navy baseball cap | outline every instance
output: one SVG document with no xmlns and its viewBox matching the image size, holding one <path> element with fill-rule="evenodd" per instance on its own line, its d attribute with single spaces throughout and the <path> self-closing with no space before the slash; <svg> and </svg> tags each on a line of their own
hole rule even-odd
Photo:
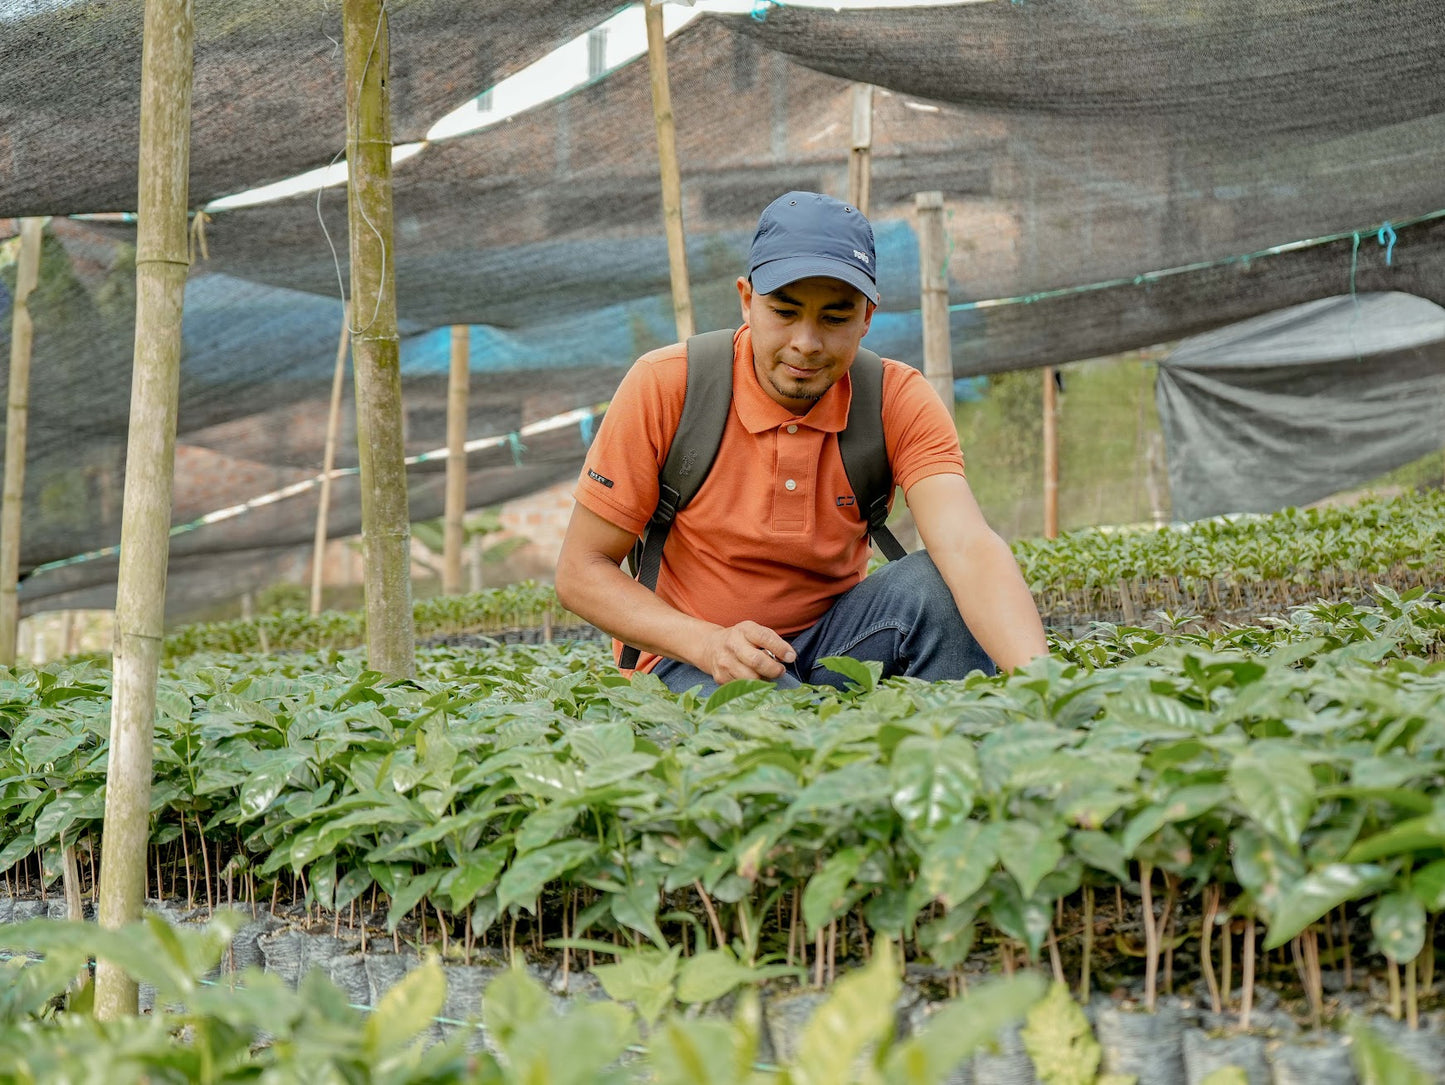
<svg viewBox="0 0 1445 1085">
<path fill-rule="evenodd" d="M 876 305 L 879 297 L 876 282 L 876 257 L 872 227 L 860 210 L 824 194 L 794 190 L 776 199 L 762 213 L 750 248 L 749 277 L 754 290 L 767 295 L 788 284 L 809 277 L 827 277 L 849 283 Z"/>
</svg>

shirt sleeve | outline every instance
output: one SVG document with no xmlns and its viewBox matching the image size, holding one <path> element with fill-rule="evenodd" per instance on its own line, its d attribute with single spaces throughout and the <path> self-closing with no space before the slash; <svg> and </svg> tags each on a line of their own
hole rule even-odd
<svg viewBox="0 0 1445 1085">
<path fill-rule="evenodd" d="M 581 504 L 610 523 L 634 535 L 640 535 L 656 508 L 659 492 L 657 479 L 677 429 L 686 392 L 686 348 L 676 345 L 645 355 L 633 365 L 615 392 L 589 451 L 572 496 Z"/>
<path fill-rule="evenodd" d="M 886 445 L 896 484 L 906 492 L 917 481 L 935 474 L 964 474 L 964 461 L 953 418 L 933 388 L 919 371 L 901 362 L 886 360 L 885 365 L 883 395 L 883 420 Z"/>
</svg>

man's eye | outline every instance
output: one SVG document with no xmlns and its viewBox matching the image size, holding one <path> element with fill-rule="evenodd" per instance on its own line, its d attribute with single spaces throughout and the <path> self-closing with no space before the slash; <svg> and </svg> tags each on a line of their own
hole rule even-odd
<svg viewBox="0 0 1445 1085">
<path fill-rule="evenodd" d="M 834 326 L 841 326 L 847 323 L 847 318 L 838 316 L 829 316 L 824 318 L 825 322 Z"/>
<path fill-rule="evenodd" d="M 791 309 L 778 308 L 774 307 L 773 311 L 779 318 L 790 318 L 796 315 L 796 311 Z"/>
</svg>

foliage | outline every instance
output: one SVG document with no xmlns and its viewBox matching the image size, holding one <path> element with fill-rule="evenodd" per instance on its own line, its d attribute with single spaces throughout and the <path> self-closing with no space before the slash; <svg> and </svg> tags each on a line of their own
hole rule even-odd
<svg viewBox="0 0 1445 1085">
<path fill-rule="evenodd" d="M 483 1023 L 490 1051 L 467 1054 L 462 1032 L 428 1048 L 423 1042 L 445 1000 L 445 974 L 434 959 L 407 974 L 368 1015 L 354 1009 L 327 979 L 312 971 L 294 992 L 274 977 L 251 970 L 233 984 L 208 984 L 203 978 L 240 922 L 240 916 L 221 914 L 206 930 L 173 930 L 156 918 L 116 933 L 81 924 L 33 923 L 8 929 L 2 937 L 10 947 L 46 954 L 39 962 L 18 958 L 0 972 L 0 1075 L 21 1085 L 58 1081 L 233 1083 L 242 1081 L 510 1085 L 603 1085 L 645 1079 L 661 1085 L 731 1085 L 748 1082 L 806 1085 L 864 1081 L 881 1085 L 933 1085 L 1025 1012 L 1041 993 L 1042 982 L 1030 975 L 987 984 L 970 1001 L 949 1003 L 918 1033 L 899 1043 L 891 1034 L 898 964 L 885 948 L 868 967 L 842 980 L 806 1027 L 796 1056 L 783 1067 L 759 1065 L 760 1012 L 755 994 L 740 999 L 734 1018 L 692 1019 L 672 1014 L 648 1030 L 649 1050 L 634 1048 L 639 1032 L 635 1017 L 616 1002 L 584 1002 L 562 1011 L 542 986 L 518 966 L 491 981 L 484 994 Z M 85 1015 L 88 988 L 75 996 L 67 1013 L 60 1009 L 68 983 L 95 956 L 115 961 L 135 980 L 156 985 L 160 1010 L 149 1018 L 102 1025 Z M 631 1050 L 641 1055 L 626 1069 L 621 1060 Z"/>
<path fill-rule="evenodd" d="M 298 609 L 281 610 L 249 619 L 191 624 L 171 632 L 163 643 L 164 657 L 173 660 L 203 652 L 236 653 L 287 651 L 320 652 L 346 649 L 365 643 L 365 611 L 327 611 L 315 616 Z M 474 632 L 486 633 L 521 627 L 535 627 L 547 619 L 561 620 L 567 617 L 551 587 L 529 582 L 462 596 L 440 596 L 417 601 L 414 605 L 417 638 L 423 639 Z"/>
<path fill-rule="evenodd" d="M 467 937 L 584 938 L 590 930 L 658 949 L 659 984 L 701 991 L 757 969 L 798 964 L 793 947 L 860 923 L 952 969 L 980 938 L 1009 941 L 1034 958 L 1050 937 L 1056 903 L 1089 888 L 1164 876 L 1167 885 L 1221 886 L 1228 907 L 1266 924 L 1265 948 L 1286 944 L 1341 904 L 1373 904 L 1376 939 L 1392 960 L 1409 961 L 1421 951 L 1426 920 L 1445 903 L 1445 824 L 1438 799 L 1445 762 L 1445 668 L 1416 654 L 1441 638 L 1445 608 L 1427 597 L 1382 593 L 1377 607 L 1318 604 L 1271 628 L 1171 635 L 1111 626 L 1012 676 L 935 684 L 889 679 L 855 663 L 856 691 L 728 686 L 707 699 L 671 695 L 652 677 L 623 680 L 608 666 L 605 648 L 428 653 L 416 682 L 388 681 L 351 659 L 189 660 L 163 677 L 158 702 L 152 869 L 185 867 L 188 893 L 229 900 L 233 874 L 253 901 L 273 886 L 335 912 L 380 894 L 389 926 L 432 912 Z M 17 672 L 0 684 L 0 870 L 94 835 L 102 815 L 109 676 L 93 664 Z M 694 962 L 665 957 L 690 933 Z"/>
</svg>

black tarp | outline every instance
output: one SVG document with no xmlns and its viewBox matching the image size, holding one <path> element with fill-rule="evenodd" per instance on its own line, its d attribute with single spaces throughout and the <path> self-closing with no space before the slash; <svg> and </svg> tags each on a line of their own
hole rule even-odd
<svg viewBox="0 0 1445 1085">
<path fill-rule="evenodd" d="M 1186 521 L 1223 513 L 1270 511 L 1315 500 L 1362 483 L 1445 446 L 1445 310 L 1429 301 L 1401 293 L 1370 293 L 1321 299 L 1185 340 L 1160 365 L 1155 393 L 1166 444 L 1174 517 Z"/>
</svg>

